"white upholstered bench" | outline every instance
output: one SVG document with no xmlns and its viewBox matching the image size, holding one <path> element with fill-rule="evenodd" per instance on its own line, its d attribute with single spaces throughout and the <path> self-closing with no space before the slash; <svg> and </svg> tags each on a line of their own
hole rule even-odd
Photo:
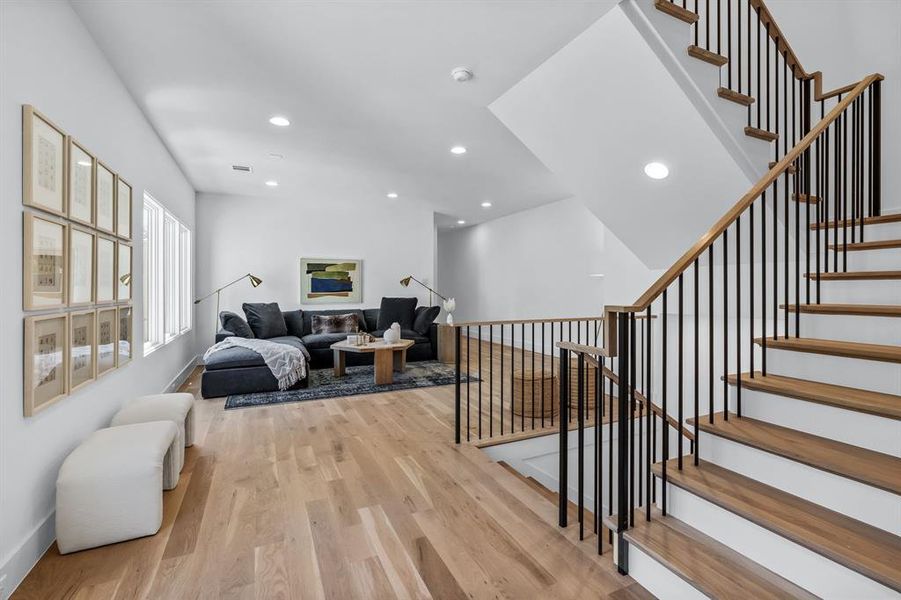
<svg viewBox="0 0 901 600">
<path fill-rule="evenodd" d="M 179 430 L 172 421 L 158 421 L 103 429 L 92 434 L 64 460 L 57 479 L 56 516 L 56 532 L 59 551 L 63 554 L 154 534 L 161 527 L 163 511 L 162 495 L 164 471 L 174 469 L 170 450 Z"/>
<path fill-rule="evenodd" d="M 111 426 L 116 426 L 153 421 L 171 421 L 176 424 L 178 430 L 177 439 L 173 441 L 173 458 L 176 465 L 171 478 L 167 477 L 163 484 L 164 489 L 172 489 L 177 486 L 179 475 L 184 465 L 184 447 L 193 445 L 194 431 L 194 398 L 192 394 L 186 393 L 172 393 L 168 394 L 157 394 L 139 397 L 128 402 L 116 413 L 111 422 Z"/>
</svg>

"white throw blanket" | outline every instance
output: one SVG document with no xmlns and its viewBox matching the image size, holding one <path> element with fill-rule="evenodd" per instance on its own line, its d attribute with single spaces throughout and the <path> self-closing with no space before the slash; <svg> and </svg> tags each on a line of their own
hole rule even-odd
<svg viewBox="0 0 901 600">
<path fill-rule="evenodd" d="M 246 348 L 255 352 L 261 356 L 273 375 L 278 380 L 279 390 L 286 390 L 306 375 L 306 359 L 301 350 L 292 346 L 260 339 L 233 337 L 229 337 L 215 344 L 206 351 L 203 358 L 205 362 L 209 356 L 218 351 L 237 346 Z"/>
</svg>

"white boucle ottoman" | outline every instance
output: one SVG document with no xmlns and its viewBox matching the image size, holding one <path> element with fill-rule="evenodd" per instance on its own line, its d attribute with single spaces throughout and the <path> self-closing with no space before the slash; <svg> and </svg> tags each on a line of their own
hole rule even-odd
<svg viewBox="0 0 901 600">
<path fill-rule="evenodd" d="M 188 393 L 172 393 L 170 394 L 158 394 L 139 397 L 128 402 L 116 413 L 111 422 L 111 426 L 115 426 L 153 421 L 169 420 L 175 423 L 178 429 L 177 439 L 173 441 L 173 459 L 176 466 L 173 471 L 174 479 L 164 479 L 164 489 L 172 489 L 177 486 L 178 476 L 184 465 L 184 447 L 193 445 L 194 429 L 194 419 L 193 415 L 194 397 Z"/>
<path fill-rule="evenodd" d="M 58 475 L 56 501 L 56 532 L 59 551 L 63 554 L 154 534 L 161 526 L 163 513 L 162 486 L 166 460 L 178 428 L 170 421 L 158 421 L 103 429 L 92 434 L 65 459 Z"/>
</svg>

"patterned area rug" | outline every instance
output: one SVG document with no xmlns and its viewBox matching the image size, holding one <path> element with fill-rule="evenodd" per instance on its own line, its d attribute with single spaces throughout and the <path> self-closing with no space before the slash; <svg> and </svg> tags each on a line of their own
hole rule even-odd
<svg viewBox="0 0 901 600">
<path fill-rule="evenodd" d="M 310 370 L 308 388 L 284 391 L 268 392 L 228 396 L 224 409 L 230 409 L 315 400 L 337 397 L 360 395 L 427 387 L 450 385 L 455 384 L 455 372 L 453 367 L 436 361 L 408 362 L 403 373 L 394 373 L 394 382 L 388 385 L 375 385 L 374 380 L 374 366 L 365 366 L 347 367 L 345 377 L 335 377 L 331 368 Z M 466 381 L 466 376 L 461 374 L 461 381 Z M 472 375 L 472 382 L 477 379 Z"/>
</svg>

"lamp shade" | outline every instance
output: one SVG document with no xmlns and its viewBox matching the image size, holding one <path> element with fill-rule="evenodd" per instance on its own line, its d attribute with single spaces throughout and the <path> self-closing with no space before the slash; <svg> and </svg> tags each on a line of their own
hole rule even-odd
<svg viewBox="0 0 901 600">
<path fill-rule="evenodd" d="M 400 284 L 404 287 L 408 287 L 411 282 L 412 278 L 412 276 L 408 276 L 400 280 Z"/>
<path fill-rule="evenodd" d="M 131 277 L 132 279 L 131 273 L 126 273 L 119 278 L 121 283 L 124 285 L 129 285 L 131 281 Z"/>
<path fill-rule="evenodd" d="M 254 275 L 250 274 L 248 275 L 251 285 L 255 288 L 262 284 L 262 279 Z"/>
</svg>

